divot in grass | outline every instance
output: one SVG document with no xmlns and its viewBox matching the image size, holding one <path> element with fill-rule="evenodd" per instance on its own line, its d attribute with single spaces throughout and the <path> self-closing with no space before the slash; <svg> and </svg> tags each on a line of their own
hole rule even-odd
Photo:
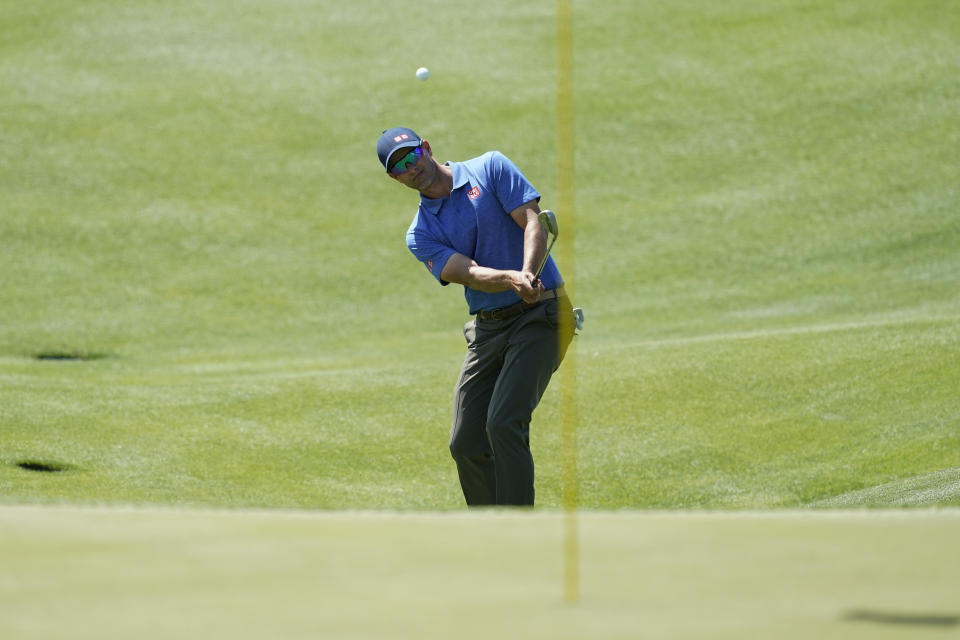
<svg viewBox="0 0 960 640">
<path fill-rule="evenodd" d="M 14 466 L 26 471 L 42 473 L 59 473 L 69 471 L 73 466 L 64 463 L 48 461 L 32 460 L 22 460 L 14 463 Z"/>
<path fill-rule="evenodd" d="M 33 357 L 37 360 L 42 361 L 88 361 L 99 360 L 107 358 L 107 354 L 101 353 L 91 353 L 80 351 L 62 350 L 52 350 L 38 353 Z"/>
<path fill-rule="evenodd" d="M 847 613 L 842 619 L 846 621 L 863 622 L 886 625 L 925 627 L 954 627 L 960 625 L 960 615 L 948 614 L 925 614 L 870 610 L 856 610 Z"/>
</svg>

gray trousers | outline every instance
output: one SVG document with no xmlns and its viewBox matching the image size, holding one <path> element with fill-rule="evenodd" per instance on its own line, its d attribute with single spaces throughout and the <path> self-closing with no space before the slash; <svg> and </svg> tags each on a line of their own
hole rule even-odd
<svg viewBox="0 0 960 640">
<path fill-rule="evenodd" d="M 538 404 L 554 372 L 559 366 L 573 335 L 572 322 L 563 323 L 571 328 L 561 337 L 558 313 L 573 313 L 569 300 L 564 297 L 546 301 L 518 315 L 502 320 L 472 320 L 463 327 L 468 349 L 454 394 L 453 423 L 450 438 L 450 451 L 456 463 L 465 500 L 469 506 L 498 505 L 534 505 L 534 461 L 530 450 L 529 427 L 532 413 Z"/>
</svg>

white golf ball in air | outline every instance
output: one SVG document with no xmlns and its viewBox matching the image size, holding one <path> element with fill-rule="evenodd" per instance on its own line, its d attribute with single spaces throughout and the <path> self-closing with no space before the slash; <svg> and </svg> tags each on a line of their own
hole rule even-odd
<svg viewBox="0 0 960 640">
<path fill-rule="evenodd" d="M 425 67 L 421 67 L 416 70 L 416 76 L 418 80 L 424 81 L 428 79 L 430 75 L 430 71 Z"/>
</svg>

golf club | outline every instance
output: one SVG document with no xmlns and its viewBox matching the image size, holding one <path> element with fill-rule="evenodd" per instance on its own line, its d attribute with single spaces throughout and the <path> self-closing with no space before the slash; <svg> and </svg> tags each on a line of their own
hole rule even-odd
<svg viewBox="0 0 960 640">
<path fill-rule="evenodd" d="M 544 210 L 538 213 L 538 220 L 542 226 L 546 229 L 551 238 L 551 240 L 543 259 L 535 275 L 534 285 L 538 284 L 543 269 L 549 257 L 550 252 L 558 236 L 558 228 L 556 216 L 552 210 Z"/>
</svg>

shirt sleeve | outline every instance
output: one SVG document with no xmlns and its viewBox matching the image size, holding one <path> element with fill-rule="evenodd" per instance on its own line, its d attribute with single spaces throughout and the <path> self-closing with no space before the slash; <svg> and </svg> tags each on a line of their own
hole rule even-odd
<svg viewBox="0 0 960 640">
<path fill-rule="evenodd" d="M 508 213 L 525 203 L 540 199 L 541 195 L 526 178 L 517 166 L 508 158 L 499 151 L 491 151 L 489 157 L 488 167 L 491 183 L 502 208 Z"/>
<path fill-rule="evenodd" d="M 447 261 L 456 251 L 439 240 L 431 234 L 429 229 L 421 222 L 419 213 L 408 230 L 406 238 L 408 248 L 414 256 L 426 266 L 428 270 L 440 284 L 446 286 L 449 282 L 442 280 L 440 276 Z"/>
</svg>

